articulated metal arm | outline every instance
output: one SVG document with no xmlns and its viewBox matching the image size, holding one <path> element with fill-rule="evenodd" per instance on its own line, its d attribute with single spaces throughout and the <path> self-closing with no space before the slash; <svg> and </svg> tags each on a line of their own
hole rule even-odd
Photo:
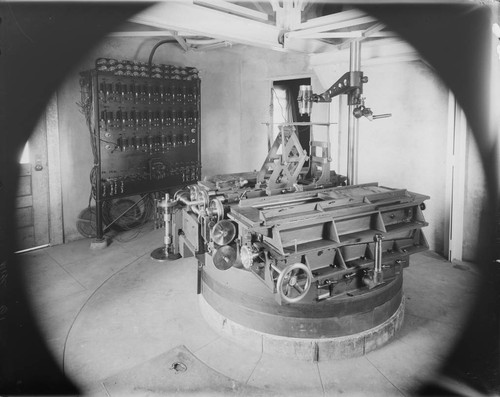
<svg viewBox="0 0 500 397">
<path fill-rule="evenodd" d="M 299 94 L 298 98 L 300 114 L 310 114 L 312 106 L 312 102 L 331 102 L 332 98 L 339 95 L 344 94 L 348 94 L 348 105 L 360 105 L 363 87 L 363 83 L 367 83 L 368 79 L 361 71 L 352 71 L 346 73 L 337 80 L 328 90 L 321 94 L 313 94 L 311 85 L 301 85 L 299 89 Z"/>
<path fill-rule="evenodd" d="M 326 91 L 322 94 L 312 94 L 312 101 L 317 102 L 330 102 L 333 97 L 343 94 L 348 94 L 348 105 L 357 105 L 361 103 L 361 96 L 364 83 L 368 82 L 368 78 L 360 71 L 353 71 L 346 73 L 342 76 Z"/>
<path fill-rule="evenodd" d="M 321 94 L 313 94 L 311 85 L 301 85 L 299 89 L 298 101 L 300 114 L 311 114 L 312 102 L 331 102 L 332 98 L 339 95 L 344 94 L 348 94 L 348 105 L 353 105 L 357 107 L 353 109 L 353 114 L 356 118 L 367 117 L 370 121 L 376 119 L 390 117 L 391 114 L 374 115 L 370 108 L 364 107 L 364 98 L 362 98 L 363 88 L 363 84 L 368 82 L 368 77 L 363 75 L 362 71 L 351 71 L 346 73 L 335 82 L 328 90 Z"/>
</svg>

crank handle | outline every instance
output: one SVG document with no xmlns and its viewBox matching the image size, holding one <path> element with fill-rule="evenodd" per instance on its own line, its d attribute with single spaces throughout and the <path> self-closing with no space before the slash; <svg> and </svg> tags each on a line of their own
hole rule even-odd
<svg viewBox="0 0 500 397">
<path fill-rule="evenodd" d="M 392 116 L 392 114 L 390 113 L 386 114 L 382 114 L 376 115 L 372 115 L 371 118 L 373 120 L 384 118 L 388 118 Z"/>
</svg>

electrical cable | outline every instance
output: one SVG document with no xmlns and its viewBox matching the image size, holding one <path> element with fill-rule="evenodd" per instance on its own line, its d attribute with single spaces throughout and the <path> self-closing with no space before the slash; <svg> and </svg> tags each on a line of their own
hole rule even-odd
<svg viewBox="0 0 500 397">
<path fill-rule="evenodd" d="M 163 44 L 170 43 L 175 43 L 178 41 L 174 39 L 166 39 L 158 42 L 152 49 L 149 56 L 148 65 L 151 70 L 153 57 L 158 47 Z"/>
<path fill-rule="evenodd" d="M 130 198 L 121 198 L 110 200 L 106 200 L 103 204 L 103 220 L 108 225 L 107 229 L 112 228 L 118 231 L 126 231 L 138 228 L 144 225 L 153 219 L 155 211 L 154 201 L 149 193 L 142 196 L 140 200 L 135 202 Z"/>
</svg>

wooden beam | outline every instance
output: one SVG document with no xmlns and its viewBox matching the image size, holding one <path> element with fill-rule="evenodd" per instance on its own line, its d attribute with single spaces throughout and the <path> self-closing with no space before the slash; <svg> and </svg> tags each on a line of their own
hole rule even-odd
<svg viewBox="0 0 500 397">
<path fill-rule="evenodd" d="M 242 6 L 237 5 L 227 1 L 221 0 L 194 0 L 194 4 L 208 7 L 214 9 L 226 12 L 232 13 L 232 14 L 258 20 L 266 21 L 269 19 L 269 15 L 266 13 L 258 11 Z"/>
<path fill-rule="evenodd" d="M 264 13 L 268 14 L 267 13 L 263 6 L 262 5 L 259 1 L 253 1 L 252 3 L 256 8 L 259 11 L 263 13 Z"/>
<path fill-rule="evenodd" d="M 278 40 L 282 30 L 270 24 L 230 14 L 205 7 L 176 1 L 158 3 L 131 18 L 130 21 L 163 30 L 183 32 L 183 34 L 199 35 L 224 41 L 287 52 L 293 52 L 309 54 L 325 50 L 330 50 L 336 48 L 330 44 L 315 40 L 306 40 L 295 41 L 283 46 Z"/>
<path fill-rule="evenodd" d="M 413 47 L 400 39 L 390 38 L 369 42 L 363 44 L 362 52 L 363 60 L 363 65 L 372 64 L 396 62 L 402 61 L 421 60 L 420 56 Z M 328 66 L 334 64 L 344 64 L 348 65 L 349 61 L 349 49 L 339 51 L 337 46 L 335 51 L 327 52 L 309 55 L 310 63 L 313 68 L 322 67 L 323 65 Z"/>
<path fill-rule="evenodd" d="M 300 24 L 297 28 L 297 30 L 308 29 L 332 24 L 362 17 L 368 14 L 356 9 L 344 11 L 320 17 L 314 18 L 305 22 Z"/>
<path fill-rule="evenodd" d="M 204 44 L 193 47 L 192 46 L 192 50 L 199 51 L 203 51 L 216 49 L 221 48 L 230 47 L 233 45 L 229 42 L 226 41 L 217 43 L 209 44 Z"/>
<path fill-rule="evenodd" d="M 278 41 L 280 30 L 276 27 L 269 24 L 237 16 L 200 6 L 187 4 L 180 2 L 161 2 L 132 17 L 130 21 L 166 30 L 180 31 L 237 43 L 278 50 L 283 50 L 282 46 Z"/>
<path fill-rule="evenodd" d="M 186 42 L 183 37 L 179 36 L 176 31 L 175 33 L 174 31 L 174 37 L 175 39 L 184 50 L 185 51 L 187 52 L 189 49 L 189 48 Z"/>
<path fill-rule="evenodd" d="M 380 33 L 387 33 L 385 32 L 378 32 L 385 27 L 385 25 L 381 23 L 377 23 L 372 26 L 364 31 L 361 38 L 353 38 L 349 40 L 346 41 L 339 46 L 339 49 L 345 49 L 349 47 L 352 42 L 358 41 L 362 40 L 367 37 L 397 37 L 397 35 L 396 34 L 384 35 L 380 35 Z"/>
<path fill-rule="evenodd" d="M 386 27 L 385 26 L 383 23 L 376 23 L 369 28 L 364 31 L 363 33 L 363 37 L 367 37 L 372 36 L 379 32 Z"/>
<path fill-rule="evenodd" d="M 374 17 L 368 16 L 357 18 L 339 22 L 329 24 L 311 28 L 292 31 L 288 33 L 289 38 L 296 38 L 306 36 L 315 33 L 325 32 L 364 24 L 377 21 Z"/>
<path fill-rule="evenodd" d="M 269 0 L 270 3 L 272 7 L 274 12 L 276 12 L 281 8 L 279 4 L 278 0 Z"/>
<path fill-rule="evenodd" d="M 163 30 L 152 30 L 150 31 L 128 31 L 112 32 L 108 34 L 108 37 L 169 37 L 174 36 L 173 31 Z M 184 37 L 189 36 L 194 34 L 186 34 L 178 32 L 179 35 Z"/>
<path fill-rule="evenodd" d="M 302 36 L 297 37 L 291 36 L 291 38 L 301 39 L 316 39 L 347 38 L 365 38 L 364 31 L 360 30 L 355 31 L 335 32 L 314 33 Z M 369 36 L 372 37 L 397 37 L 397 34 L 392 32 L 376 32 Z M 286 39 L 290 38 L 289 32 L 285 36 Z"/>
</svg>

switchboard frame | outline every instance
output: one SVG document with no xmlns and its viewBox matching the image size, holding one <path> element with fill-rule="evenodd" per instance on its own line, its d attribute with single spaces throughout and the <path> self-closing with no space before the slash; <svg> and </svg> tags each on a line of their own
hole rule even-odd
<svg viewBox="0 0 500 397">
<path fill-rule="evenodd" d="M 103 239 L 103 224 L 102 207 L 104 202 L 123 197 L 176 190 L 201 178 L 201 163 L 200 80 L 196 68 L 163 65 L 99 58 L 94 69 L 81 72 L 82 102 L 89 126 L 94 155 L 94 164 L 91 174 L 92 195 L 96 203 L 96 239 Z"/>
</svg>

